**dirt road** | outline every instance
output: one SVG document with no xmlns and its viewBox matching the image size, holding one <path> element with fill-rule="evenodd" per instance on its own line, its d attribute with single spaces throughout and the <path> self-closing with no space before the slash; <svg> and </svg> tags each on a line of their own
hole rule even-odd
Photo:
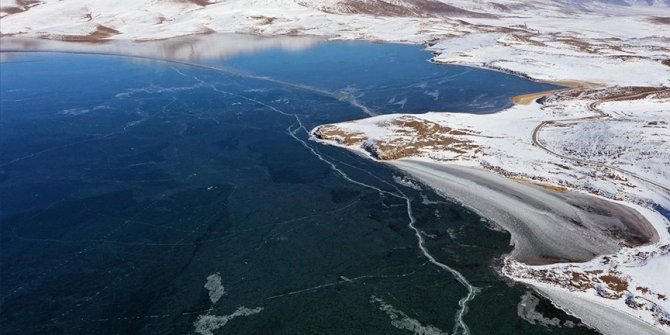
<svg viewBox="0 0 670 335">
<path fill-rule="evenodd" d="M 588 105 L 588 109 L 595 115 L 579 118 L 572 118 L 568 119 L 544 121 L 534 128 L 532 134 L 532 144 L 555 156 L 578 163 L 601 167 L 613 170 L 655 186 L 664 190 L 670 193 L 670 187 L 659 183 L 629 171 L 616 167 L 602 163 L 586 160 L 561 154 L 545 146 L 539 139 L 539 134 L 542 128 L 546 126 L 562 122 L 581 122 L 589 120 L 610 118 L 611 117 L 598 108 L 599 104 L 609 101 L 625 100 L 642 98 L 653 93 L 657 93 L 670 92 L 670 89 L 652 92 L 635 93 L 597 101 Z"/>
</svg>

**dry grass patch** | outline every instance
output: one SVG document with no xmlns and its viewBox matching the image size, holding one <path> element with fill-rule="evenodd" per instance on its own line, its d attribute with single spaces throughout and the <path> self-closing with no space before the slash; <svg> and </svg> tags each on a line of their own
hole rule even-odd
<svg viewBox="0 0 670 335">
<path fill-rule="evenodd" d="M 269 25 L 273 23 L 273 22 L 278 19 L 275 17 L 271 17 L 265 16 L 259 15 L 261 16 L 249 16 L 249 18 L 250 18 L 257 21 L 261 25 Z"/>
<path fill-rule="evenodd" d="M 517 41 L 521 43 L 526 44 L 542 47 L 546 46 L 546 44 L 545 43 L 540 41 L 534 40 L 527 35 L 515 34 L 510 34 L 509 38 L 513 40 Z"/>
<path fill-rule="evenodd" d="M 186 3 L 190 3 L 203 7 L 216 3 L 216 1 L 214 0 L 176 0 L 176 2 Z"/>
<path fill-rule="evenodd" d="M 651 16 L 650 21 L 657 24 L 670 25 L 670 17 L 652 17 Z"/>
<path fill-rule="evenodd" d="M 120 34 L 118 30 L 105 26 L 97 24 L 96 29 L 90 33 L 86 35 L 47 35 L 42 37 L 45 38 L 55 39 L 59 40 L 73 42 L 96 42 L 107 39 L 115 35 Z"/>
<path fill-rule="evenodd" d="M 431 153 L 451 152 L 457 156 L 475 151 L 479 147 L 468 139 L 462 137 L 468 135 L 478 135 L 475 132 L 448 127 L 437 123 L 409 115 L 403 115 L 376 125 L 387 129 L 394 134 L 387 139 L 383 138 L 371 140 L 362 132 L 344 130 L 336 125 L 327 125 L 321 126 L 315 130 L 314 135 L 319 139 L 334 141 L 339 144 L 350 146 L 360 146 L 370 153 L 375 158 L 381 160 L 390 160 L 427 155 Z"/>
<path fill-rule="evenodd" d="M 558 185 L 550 184 L 541 182 L 531 179 L 518 176 L 510 176 L 508 177 L 512 179 L 523 183 L 537 186 L 553 191 L 564 193 L 568 191 L 568 188 Z"/>
<path fill-rule="evenodd" d="M 560 38 L 556 38 L 556 41 L 570 46 L 575 48 L 580 51 L 588 53 L 597 53 L 598 51 L 599 50 L 592 45 L 582 40 L 572 37 L 558 37 Z"/>
<path fill-rule="evenodd" d="M 37 0 L 17 0 L 16 2 L 17 6 L 1 6 L 0 4 L 0 10 L 6 13 L 9 15 L 20 13 L 28 10 L 32 7 L 33 7 L 42 3 L 41 1 Z"/>
<path fill-rule="evenodd" d="M 427 151 L 446 152 L 450 152 L 461 155 L 472 151 L 479 147 L 468 140 L 457 137 L 468 135 L 474 135 L 474 133 L 444 126 L 434 122 L 408 115 L 404 115 L 382 124 L 382 126 L 393 130 L 397 135 L 390 140 L 376 140 L 373 145 L 369 145 L 365 148 L 376 158 L 382 160 L 393 160 L 402 158 L 419 156 Z"/>
<path fill-rule="evenodd" d="M 336 125 L 330 124 L 319 126 L 314 132 L 314 136 L 320 139 L 329 141 L 333 141 L 339 144 L 350 146 L 362 144 L 368 138 L 361 132 L 357 132 L 345 131 Z"/>
<path fill-rule="evenodd" d="M 512 97 L 511 99 L 513 103 L 523 105 L 528 105 L 537 100 L 545 96 L 566 90 L 567 89 L 553 89 L 555 90 L 550 90 L 532 93 L 517 95 Z"/>
<path fill-rule="evenodd" d="M 670 90 L 666 87 L 641 87 L 632 86 L 628 87 L 589 88 L 581 87 L 562 91 L 542 99 L 544 103 L 551 103 L 576 99 L 584 99 L 617 101 L 628 100 L 638 100 L 653 96 L 657 98 L 663 98 L 670 95 Z"/>
<path fill-rule="evenodd" d="M 315 8 L 326 13 L 337 14 L 361 14 L 375 16 L 398 17 L 443 17 L 448 16 L 483 17 L 493 17 L 493 15 L 471 11 L 456 7 L 437 0 L 415 0 L 410 3 L 404 4 L 386 0 L 368 0 L 364 1 L 358 0 L 348 0 L 340 1 L 337 6 L 320 6 L 311 1 L 302 0 L 297 3 L 306 7 Z"/>
<path fill-rule="evenodd" d="M 618 293 L 622 293 L 628 290 L 628 282 L 616 276 L 607 274 L 609 275 L 603 275 L 598 278 L 603 282 L 603 283 L 607 285 L 609 289 Z"/>
</svg>

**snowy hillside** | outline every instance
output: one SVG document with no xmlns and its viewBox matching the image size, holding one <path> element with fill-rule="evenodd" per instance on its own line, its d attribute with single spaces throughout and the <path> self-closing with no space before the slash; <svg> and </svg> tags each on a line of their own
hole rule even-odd
<svg viewBox="0 0 670 335">
<path fill-rule="evenodd" d="M 0 32 L 3 36 L 35 37 L 71 41 L 92 41 L 108 39 L 135 40 L 148 40 L 215 32 L 235 32 L 265 35 L 312 35 L 343 39 L 360 39 L 427 44 L 436 54 L 435 61 L 487 67 L 550 81 L 581 81 L 623 85 L 668 85 L 670 76 L 669 62 L 670 46 L 670 11 L 666 1 L 649 3 L 642 1 L 626 2 L 621 5 L 608 5 L 600 1 L 529 1 L 507 0 L 496 1 L 380 0 L 271 0 L 185 1 L 129 0 L 109 1 L 3 0 L 1 5 Z"/>
</svg>

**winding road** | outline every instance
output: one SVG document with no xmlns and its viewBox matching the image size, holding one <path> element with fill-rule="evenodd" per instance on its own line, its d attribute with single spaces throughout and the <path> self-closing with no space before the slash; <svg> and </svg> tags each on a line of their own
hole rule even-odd
<svg viewBox="0 0 670 335">
<path fill-rule="evenodd" d="M 598 105 L 604 102 L 622 100 L 626 100 L 643 98 L 651 94 L 664 93 L 670 92 L 670 89 L 663 89 L 663 90 L 639 93 L 634 93 L 596 101 L 588 104 L 588 110 L 594 112 L 595 115 L 579 118 L 575 118 L 556 120 L 543 121 L 533 129 L 531 140 L 534 145 L 555 156 L 578 163 L 596 166 L 616 171 L 655 186 L 664 190 L 670 193 L 670 187 L 659 183 L 649 179 L 627 170 L 602 163 L 582 159 L 561 154 L 545 146 L 539 139 L 539 134 L 542 128 L 549 125 L 564 122 L 576 122 L 599 119 L 609 118 L 610 116 L 598 108 Z"/>
</svg>

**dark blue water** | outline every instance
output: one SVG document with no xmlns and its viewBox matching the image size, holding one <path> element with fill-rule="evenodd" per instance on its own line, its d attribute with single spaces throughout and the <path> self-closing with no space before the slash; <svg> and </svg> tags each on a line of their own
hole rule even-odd
<svg viewBox="0 0 670 335">
<path fill-rule="evenodd" d="M 341 41 L 328 43 L 299 52 L 277 53 L 271 49 L 257 53 L 252 57 L 241 56 L 223 61 L 208 61 L 212 64 L 223 64 L 239 70 L 263 75 L 290 82 L 306 84 L 336 92 L 350 94 L 375 113 L 401 112 L 408 113 L 423 113 L 427 111 L 449 111 L 477 113 L 493 113 L 511 105 L 510 96 L 525 93 L 558 88 L 554 85 L 534 82 L 502 73 L 459 66 L 437 66 L 426 61 L 432 55 L 418 47 L 399 44 L 380 44 Z M 258 58 L 264 59 L 259 63 Z"/>
<path fill-rule="evenodd" d="M 10 54 L 1 64 L 0 81 L 0 295 L 0 326 L 3 334 L 295 334 L 407 334 L 413 321 L 430 331 L 448 333 L 456 326 L 455 315 L 467 290 L 451 273 L 429 262 L 418 246 L 416 237 L 408 225 L 408 200 L 431 255 L 464 275 L 479 290 L 464 319 L 472 334 L 589 334 L 586 328 L 547 327 L 518 317 L 517 305 L 527 290 L 496 275 L 500 255 L 510 251 L 508 235 L 488 229 L 475 214 L 442 199 L 425 187 L 418 189 L 398 184 L 401 173 L 338 149 L 309 142 L 306 131 L 317 125 L 368 116 L 352 102 L 352 97 L 375 113 L 432 109 L 489 112 L 508 104 L 508 96 L 543 89 L 547 86 L 494 72 L 427 63 L 428 54 L 413 46 L 360 43 L 329 43 L 299 52 L 275 50 L 224 60 L 211 60 L 206 63 L 273 78 L 266 80 L 173 63 L 107 56 L 43 53 Z M 537 310 L 547 317 L 575 321 L 542 300 Z M 423 93 L 438 91 L 437 97 Z M 403 109 L 397 102 L 407 99 Z"/>
</svg>

